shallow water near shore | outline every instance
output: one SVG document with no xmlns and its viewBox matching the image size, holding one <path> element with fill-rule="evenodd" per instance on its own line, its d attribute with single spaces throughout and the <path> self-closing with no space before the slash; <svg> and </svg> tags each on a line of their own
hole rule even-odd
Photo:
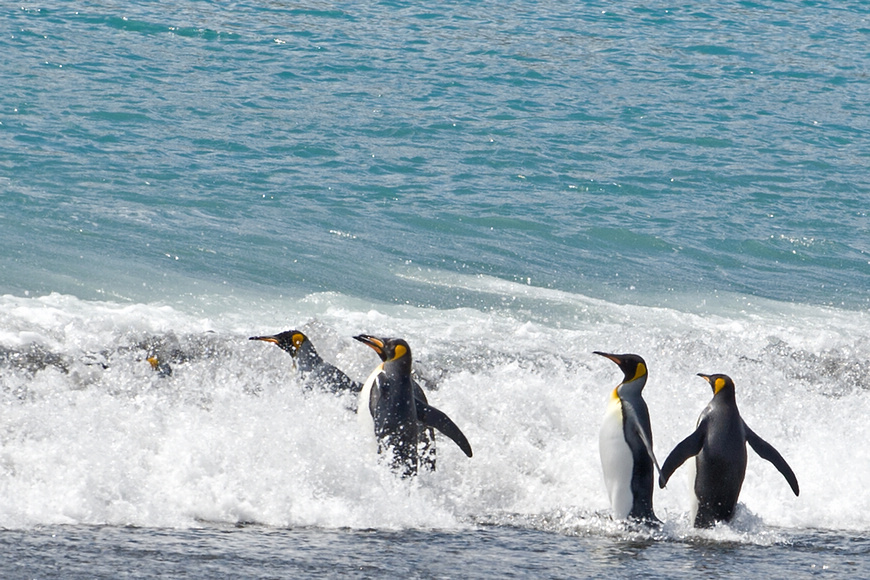
<svg viewBox="0 0 870 580">
<path fill-rule="evenodd" d="M 750 573 L 770 577 L 862 577 L 868 573 L 867 557 L 870 539 L 823 530 L 783 537 L 773 543 L 693 537 L 665 538 L 625 537 L 585 533 L 565 534 L 511 526 L 486 526 L 463 530 L 344 530 L 205 527 L 181 530 L 115 527 L 64 526 L 0 533 L 0 566 L 13 577 L 60 578 L 192 576 L 216 578 L 337 577 L 365 578 L 401 575 L 408 578 L 561 577 L 641 576 L 652 578 L 685 578 L 703 576 L 740 579 Z"/>
</svg>

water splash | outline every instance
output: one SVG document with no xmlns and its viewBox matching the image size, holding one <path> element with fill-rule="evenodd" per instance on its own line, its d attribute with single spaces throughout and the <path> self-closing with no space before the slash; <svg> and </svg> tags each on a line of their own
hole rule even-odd
<svg viewBox="0 0 870 580">
<path fill-rule="evenodd" d="M 597 348 L 641 353 L 650 365 L 650 381 L 644 394 L 650 407 L 656 453 L 663 455 L 690 431 L 711 394 L 695 372 L 727 372 L 736 380 L 739 406 L 748 424 L 783 453 L 799 477 L 803 495 L 795 499 L 777 471 L 751 453 L 741 502 L 751 515 L 712 533 L 712 540 L 760 543 L 786 541 L 769 529 L 867 529 L 870 497 L 863 484 L 870 462 L 863 447 L 843 444 L 870 436 L 863 419 L 870 410 L 870 397 L 858 378 L 870 351 L 863 313 L 772 303 L 700 309 L 694 299 L 684 309 L 617 304 L 522 286 L 529 302 L 522 308 L 502 307 L 501 296 L 520 288 L 477 278 L 460 283 L 479 284 L 491 308 L 442 310 L 364 303 L 337 294 L 311 295 L 297 302 L 216 300 L 209 308 L 178 309 L 162 305 L 89 302 L 58 294 L 34 299 L 0 296 L 0 524 L 8 528 L 64 523 L 189 527 L 208 522 L 347 528 L 454 528 L 491 523 L 553 530 L 563 533 L 635 537 L 610 519 L 597 453 L 597 434 L 607 395 L 620 377 L 589 353 Z M 429 399 L 456 420 L 474 446 L 475 457 L 469 460 L 445 441 L 439 447 L 439 469 L 409 482 L 398 480 L 376 457 L 342 396 L 304 391 L 286 353 L 247 341 L 251 334 L 299 326 L 326 357 L 360 381 L 378 361 L 349 337 L 362 331 L 405 337 L 413 345 L 418 372 L 436 386 Z M 703 541 L 706 536 L 687 527 L 688 483 L 679 473 L 654 498 L 668 540 Z M 155 373 L 146 359 L 156 353 L 173 367 L 171 377 Z"/>
</svg>

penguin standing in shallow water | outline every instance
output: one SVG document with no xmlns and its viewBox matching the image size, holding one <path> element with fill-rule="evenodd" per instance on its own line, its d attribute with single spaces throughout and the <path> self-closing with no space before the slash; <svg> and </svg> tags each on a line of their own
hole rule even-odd
<svg viewBox="0 0 870 580">
<path fill-rule="evenodd" d="M 415 396 L 414 382 L 411 377 L 412 358 L 410 348 L 404 339 L 378 338 L 367 334 L 353 337 L 375 350 L 383 362 L 373 372 L 362 391 L 359 412 L 367 405 L 374 423 L 374 432 L 377 439 L 379 454 L 389 450 L 392 455 L 391 465 L 405 477 L 417 474 L 419 461 L 418 446 L 421 436 L 422 426 L 435 428 L 453 440 L 468 457 L 472 456 L 471 446 L 462 432 L 447 415 Z"/>
<path fill-rule="evenodd" d="M 351 380 L 347 375 L 333 365 L 323 360 L 305 334 L 297 330 L 289 330 L 272 336 L 256 336 L 249 339 L 273 343 L 292 356 L 307 388 L 317 387 L 333 393 L 347 391 L 358 394 L 362 388 L 361 384 Z"/>
<path fill-rule="evenodd" d="M 775 449 L 751 430 L 742 419 L 736 404 L 735 387 L 731 378 L 721 374 L 710 375 L 698 374 L 712 386 L 714 397 L 699 417 L 696 430 L 673 449 L 665 461 L 660 473 L 659 486 L 663 489 L 674 471 L 692 456 L 696 456 L 696 469 L 693 485 L 694 497 L 692 518 L 695 527 L 711 527 L 718 521 L 731 521 L 744 479 L 747 460 L 746 442 L 758 455 L 772 463 L 786 479 L 795 495 L 799 495 L 799 486 L 795 475 L 789 465 Z"/>
<path fill-rule="evenodd" d="M 640 356 L 632 354 L 610 354 L 596 351 L 595 354 L 605 357 L 617 364 L 624 374 L 624 380 L 613 390 L 602 425 L 599 438 L 599 447 L 604 477 L 614 517 L 618 519 L 631 519 L 651 523 L 659 522 L 653 510 L 654 466 L 658 468 L 652 447 L 652 436 L 648 408 L 641 394 L 648 376 L 646 364 Z"/>
</svg>

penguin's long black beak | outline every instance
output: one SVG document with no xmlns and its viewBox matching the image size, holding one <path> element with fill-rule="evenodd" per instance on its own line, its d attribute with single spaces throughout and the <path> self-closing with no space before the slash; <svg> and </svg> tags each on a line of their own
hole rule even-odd
<svg viewBox="0 0 870 580">
<path fill-rule="evenodd" d="M 593 351 L 593 354 L 595 354 L 606 358 L 618 365 L 622 365 L 622 360 L 617 355 L 613 354 L 606 353 L 598 351 Z"/>
<path fill-rule="evenodd" d="M 363 343 L 370 347 L 382 358 L 384 357 L 384 353 L 385 341 L 379 338 L 369 335 L 359 335 L 352 337 L 356 340 Z"/>
<path fill-rule="evenodd" d="M 249 340 L 256 340 L 268 342 L 275 344 L 278 344 L 279 340 L 274 336 L 256 336 L 254 337 L 250 337 Z"/>
<path fill-rule="evenodd" d="M 703 373 L 697 373 L 697 375 L 705 380 L 709 384 L 713 391 L 714 395 L 717 394 L 717 385 L 714 381 L 712 375 L 708 375 Z"/>
</svg>

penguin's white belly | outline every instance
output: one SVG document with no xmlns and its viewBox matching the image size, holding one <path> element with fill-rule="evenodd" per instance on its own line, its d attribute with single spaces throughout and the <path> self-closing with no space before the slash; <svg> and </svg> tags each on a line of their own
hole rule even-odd
<svg viewBox="0 0 870 580">
<path fill-rule="evenodd" d="M 357 411 L 357 420 L 361 430 L 368 439 L 375 443 L 374 432 L 374 422 L 370 408 L 370 401 L 371 391 L 374 383 L 383 370 L 381 364 L 374 369 L 365 382 L 359 395 Z M 376 445 L 373 445 L 374 450 L 376 451 Z"/>
<path fill-rule="evenodd" d="M 605 484 L 607 488 L 613 515 L 617 519 L 626 519 L 631 511 L 633 503 L 633 496 L 631 490 L 631 481 L 633 469 L 633 458 L 632 453 L 625 439 L 623 428 L 623 419 L 621 402 L 615 398 L 610 401 L 600 430 L 599 447 Z"/>
<path fill-rule="evenodd" d="M 698 512 L 699 506 L 699 501 L 695 489 L 695 482 L 697 474 L 697 457 L 692 457 L 688 462 L 688 467 L 687 471 L 688 477 L 690 501 L 690 523 L 694 522 Z"/>
</svg>

